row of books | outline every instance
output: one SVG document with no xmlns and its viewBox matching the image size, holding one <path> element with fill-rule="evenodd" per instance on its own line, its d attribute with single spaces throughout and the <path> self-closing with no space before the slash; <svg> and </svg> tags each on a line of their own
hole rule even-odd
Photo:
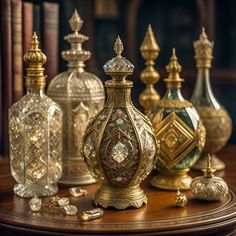
<svg viewBox="0 0 236 236">
<path fill-rule="evenodd" d="M 8 146 L 8 108 L 24 94 L 24 80 L 23 76 L 24 72 L 23 57 L 24 54 L 29 47 L 33 31 L 36 31 L 40 40 L 42 48 L 47 57 L 46 67 L 48 78 L 48 83 L 58 72 L 58 36 L 59 14 L 59 3 L 46 2 L 42 1 L 39 5 L 32 2 L 27 2 L 23 0 L 0 0 L 0 21 L 1 25 L 0 32 L 0 41 L 1 45 L 0 60 L 0 111 L 2 115 L 0 115 L 0 154 L 7 154 L 9 149 Z"/>
</svg>

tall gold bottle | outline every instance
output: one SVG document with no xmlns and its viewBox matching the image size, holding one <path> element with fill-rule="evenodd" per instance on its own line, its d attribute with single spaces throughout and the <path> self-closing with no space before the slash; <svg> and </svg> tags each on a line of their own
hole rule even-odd
<svg viewBox="0 0 236 236">
<path fill-rule="evenodd" d="M 145 110 L 145 114 L 150 115 L 151 111 L 155 106 L 160 99 L 160 96 L 155 89 L 154 86 L 159 80 L 160 76 L 159 74 L 154 67 L 155 63 L 154 60 L 158 57 L 160 50 L 160 49 L 155 38 L 151 25 L 149 25 L 145 35 L 145 37 L 140 47 L 140 49 L 142 56 L 146 61 L 146 68 L 142 71 L 140 76 L 141 80 L 146 86 L 145 90 L 140 94 L 139 99 L 140 103 L 144 109 Z"/>
<path fill-rule="evenodd" d="M 193 166 L 199 157 L 203 149 L 205 141 L 205 130 L 201 122 L 197 112 L 190 102 L 184 99 L 181 93 L 181 86 L 183 79 L 179 76 L 182 69 L 175 54 L 174 48 L 169 64 L 165 67 L 168 73 L 168 78 L 165 79 L 167 90 L 165 95 L 158 103 L 154 109 L 150 117 L 154 127 L 156 139 L 160 141 L 160 155 L 156 167 L 159 174 L 152 179 L 151 184 L 156 187 L 169 190 L 185 189 L 189 189 L 192 179 L 188 174 L 189 168 Z"/>
<path fill-rule="evenodd" d="M 150 121 L 133 106 L 131 99 L 131 88 L 134 84 L 130 81 L 126 80 L 127 76 L 132 74 L 134 67 L 132 63 L 125 58 L 121 56 L 123 49 L 123 44 L 118 36 L 114 48 L 117 56 L 107 62 L 104 66 L 105 73 L 112 76 L 112 80 L 106 81 L 105 85 L 107 88 L 107 98 L 104 109 L 94 118 L 87 128 L 85 136 L 83 149 L 86 162 L 89 168 L 96 178 L 102 182 L 101 186 L 94 195 L 94 204 L 103 206 L 104 208 L 111 206 L 121 210 L 131 206 L 138 208 L 142 206 L 142 204 L 147 202 L 147 198 L 143 191 L 139 185 L 147 176 L 151 171 L 156 160 L 156 154 L 157 148 L 154 135 Z"/>
<path fill-rule="evenodd" d="M 206 143 L 201 157 L 198 161 L 193 168 L 199 170 L 201 170 L 205 168 L 207 164 L 207 154 L 211 154 L 212 160 L 212 168 L 216 170 L 220 170 L 225 168 L 224 162 L 219 159 L 215 154 L 218 151 L 225 145 L 229 138 L 231 134 L 232 128 L 232 122 L 230 117 L 228 113 L 225 109 L 217 100 L 212 90 L 210 82 L 210 73 L 211 63 L 213 58 L 212 54 L 213 48 L 213 42 L 209 41 L 204 29 L 203 27 L 199 40 L 194 43 L 196 65 L 198 70 L 197 75 L 197 79 L 194 91 L 191 100 L 197 110 L 206 129 Z"/>
<path fill-rule="evenodd" d="M 91 73 L 86 72 L 84 68 L 85 66 L 84 62 L 90 58 L 91 54 L 89 51 L 82 49 L 82 43 L 89 39 L 88 37 L 78 32 L 82 26 L 83 22 L 78 14 L 76 10 L 75 11 L 69 22 L 71 28 L 74 32 L 64 37 L 71 45 L 71 49 L 62 52 L 62 58 L 68 61 L 68 70 L 56 76 L 51 82 L 48 89 L 47 94 L 62 107 L 63 113 L 63 174 L 60 183 L 69 185 L 94 183 L 95 179 L 89 174 L 87 167 L 81 155 L 81 144 L 88 121 L 92 117 L 103 108 L 105 97 L 103 84 L 97 76 Z"/>
</svg>

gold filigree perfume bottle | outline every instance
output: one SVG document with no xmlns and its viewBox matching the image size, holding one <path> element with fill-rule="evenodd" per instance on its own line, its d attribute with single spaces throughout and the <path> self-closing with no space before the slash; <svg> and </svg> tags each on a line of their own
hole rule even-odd
<svg viewBox="0 0 236 236">
<path fill-rule="evenodd" d="M 132 82 L 125 80 L 127 76 L 133 74 L 134 67 L 132 63 L 125 58 L 121 56 L 123 49 L 123 45 L 119 37 L 118 37 L 115 43 L 114 49 L 116 53 L 116 57 L 108 61 L 104 66 L 105 73 L 112 76 L 112 80 L 106 81 L 105 85 L 107 88 L 107 98 L 104 109 L 91 121 L 87 128 L 85 136 L 83 149 L 86 162 L 89 168 L 96 178 L 102 182 L 101 186 L 94 195 L 94 204 L 106 207 L 110 206 L 119 209 L 124 209 L 130 206 L 138 208 L 142 206 L 142 204 L 147 202 L 146 196 L 139 185 L 147 176 L 151 171 L 156 160 L 156 153 L 158 150 L 152 128 L 152 126 L 148 119 L 133 106 L 131 99 L 131 92 Z"/>
<path fill-rule="evenodd" d="M 199 40 L 194 43 L 196 65 L 198 70 L 197 75 L 197 79 L 194 91 L 191 100 L 197 110 L 206 129 L 206 143 L 201 157 L 193 167 L 195 169 L 200 170 L 206 167 L 207 161 L 207 154 L 211 154 L 212 160 L 212 167 L 217 170 L 225 169 L 225 163 L 219 159 L 215 154 L 217 152 L 225 145 L 229 138 L 231 134 L 232 130 L 232 122 L 230 117 L 228 113 L 225 109 L 217 100 L 212 90 L 210 82 L 210 73 L 211 63 L 213 58 L 212 54 L 213 48 L 213 42 L 209 41 L 204 29 L 203 27 Z"/>
<path fill-rule="evenodd" d="M 83 22 L 78 14 L 76 10 L 75 11 L 69 22 L 71 28 L 74 32 L 64 37 L 66 41 L 71 44 L 71 49 L 62 52 L 62 58 L 68 62 L 68 70 L 56 76 L 51 82 L 48 89 L 47 94 L 62 107 L 63 113 L 63 175 L 59 183 L 70 185 L 90 184 L 95 182 L 95 179 L 91 176 L 83 159 L 81 153 L 81 147 L 82 141 L 87 124 L 90 118 L 92 117 L 103 108 L 105 97 L 104 88 L 100 79 L 95 75 L 84 70 L 85 64 L 83 63 L 90 58 L 91 54 L 89 51 L 82 49 L 82 45 L 88 38 L 88 37 L 77 32 L 82 28 Z"/>
<path fill-rule="evenodd" d="M 183 190 L 189 189 L 192 179 L 188 174 L 189 169 L 198 159 L 204 146 L 205 140 L 205 130 L 201 122 L 197 112 L 190 102 L 184 99 L 181 93 L 181 85 L 184 80 L 179 76 L 182 69 L 175 54 L 174 48 L 169 64 L 165 67 L 168 73 L 168 78 L 165 79 L 167 90 L 165 95 L 158 103 L 150 117 L 154 127 L 156 139 L 160 141 L 160 154 L 157 163 L 157 169 L 160 173 L 152 179 L 151 184 L 156 187 L 163 189 L 172 190 L 182 189 Z"/>
<path fill-rule="evenodd" d="M 39 47 L 39 43 L 35 32 L 31 42 L 31 47 L 24 56 L 24 60 L 27 65 L 25 81 L 26 81 L 27 94 L 14 104 L 9 111 L 9 127 L 10 149 L 10 155 L 11 173 L 17 183 L 14 187 L 14 191 L 17 195 L 22 197 L 47 196 L 55 194 L 58 190 L 57 183 L 62 174 L 62 162 L 61 158 L 62 144 L 62 112 L 59 106 L 53 101 L 45 95 L 44 90 L 46 84 L 43 65 L 46 63 L 46 57 Z"/>
<path fill-rule="evenodd" d="M 159 80 L 160 76 L 159 74 L 154 67 L 155 64 L 154 61 L 158 56 L 160 51 L 160 49 L 155 38 L 151 25 L 149 25 L 145 35 L 144 41 L 142 43 L 140 47 L 140 49 L 142 56 L 146 61 L 146 67 L 141 73 L 140 77 L 142 81 L 146 86 L 145 90 L 140 94 L 139 99 L 140 103 L 144 109 L 145 110 L 145 114 L 149 115 L 152 109 L 157 103 L 160 99 L 160 96 L 155 89 L 154 86 Z"/>
</svg>

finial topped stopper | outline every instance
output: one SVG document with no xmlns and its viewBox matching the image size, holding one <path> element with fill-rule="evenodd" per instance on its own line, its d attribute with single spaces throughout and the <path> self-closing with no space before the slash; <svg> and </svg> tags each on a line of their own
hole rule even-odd
<svg viewBox="0 0 236 236">
<path fill-rule="evenodd" d="M 115 42 L 114 46 L 114 50 L 118 57 L 121 57 L 121 54 L 124 48 L 123 49 L 123 44 L 119 36 L 119 34 Z"/>
<path fill-rule="evenodd" d="M 213 58 L 213 55 L 212 57 L 214 43 L 213 41 L 209 41 L 208 37 L 205 31 L 205 30 L 204 26 L 198 40 L 193 43 L 195 51 L 195 57 L 198 69 L 199 68 L 210 68 L 211 66 L 211 62 Z"/>
<path fill-rule="evenodd" d="M 24 56 L 24 60 L 27 65 L 26 72 L 25 81 L 27 89 L 28 88 L 32 88 L 41 89 L 45 87 L 46 83 L 45 79 L 46 77 L 44 74 L 44 70 L 43 66 L 46 62 L 47 59 L 46 56 L 39 47 L 39 43 L 38 38 L 36 32 L 34 32 L 32 37 L 30 50 L 29 48 Z"/>
<path fill-rule="evenodd" d="M 212 155 L 208 154 L 207 165 L 206 169 L 203 169 L 203 170 L 205 177 L 211 177 L 209 178 L 214 177 L 214 174 L 213 174 L 215 171 L 215 169 L 212 169 L 211 166 L 211 156 Z"/>
<path fill-rule="evenodd" d="M 166 69 L 168 73 L 168 78 L 167 78 L 163 81 L 167 82 L 167 87 L 170 88 L 180 88 L 181 86 L 181 82 L 183 82 L 183 79 L 181 78 L 179 73 L 181 72 L 182 68 L 178 61 L 178 59 L 176 55 L 176 51 L 174 47 L 172 50 L 172 56 L 170 57 L 170 61 L 168 65 L 167 64 Z"/>
<path fill-rule="evenodd" d="M 111 75 L 115 74 L 118 75 L 122 75 L 127 76 L 132 74 L 134 69 L 134 65 L 128 60 L 124 57 L 121 56 L 121 54 L 123 50 L 123 44 L 119 36 L 118 36 L 114 44 L 114 50 L 117 55 L 113 58 L 107 62 L 105 64 L 103 67 L 106 74 L 110 74 Z"/>
<path fill-rule="evenodd" d="M 156 59 L 160 51 L 159 45 L 158 45 L 151 26 L 150 23 L 146 32 L 145 37 L 140 47 L 140 52 L 141 50 L 142 55 L 146 60 L 150 58 L 146 58 L 145 53 L 146 52 L 154 52 L 156 53 L 154 57 L 150 59 L 154 60 Z"/>
<path fill-rule="evenodd" d="M 74 31 L 78 32 L 81 28 L 83 24 L 83 20 L 81 20 L 80 16 L 77 11 L 77 10 L 76 8 L 72 16 L 69 21 L 70 26 L 72 30 L 73 31 Z"/>
<path fill-rule="evenodd" d="M 47 59 L 46 56 L 39 47 L 39 43 L 37 34 L 34 31 L 31 41 L 31 45 L 29 49 L 27 51 L 24 56 L 24 61 L 28 64 L 35 64 L 37 67 L 39 63 L 41 65 L 45 64 Z"/>
</svg>

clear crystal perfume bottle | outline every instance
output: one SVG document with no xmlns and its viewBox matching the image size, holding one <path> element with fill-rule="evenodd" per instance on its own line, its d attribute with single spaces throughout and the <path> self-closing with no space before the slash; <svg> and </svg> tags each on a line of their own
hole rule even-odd
<svg viewBox="0 0 236 236">
<path fill-rule="evenodd" d="M 105 97 L 104 87 L 100 79 L 95 75 L 86 71 L 85 70 L 85 62 L 90 58 L 91 54 L 90 52 L 83 49 L 82 44 L 89 38 L 79 32 L 83 24 L 83 22 L 76 10 L 69 21 L 71 29 L 75 31 L 64 38 L 71 46 L 71 48 L 62 52 L 62 58 L 68 62 L 68 70 L 57 75 L 51 82 L 47 91 L 48 96 L 60 105 L 63 111 L 63 174 L 60 183 L 68 185 L 73 185 L 90 184 L 95 182 L 95 179 L 91 176 L 81 155 L 81 145 L 86 127 L 90 118 L 92 117 L 103 108 Z"/>
<path fill-rule="evenodd" d="M 10 149 L 10 157 L 11 173 L 17 183 L 14 187 L 15 194 L 22 197 L 47 196 L 53 195 L 58 191 L 57 182 L 60 178 L 62 174 L 62 163 L 61 159 L 62 139 L 62 112 L 59 106 L 44 94 L 45 83 L 46 85 L 43 65 L 46 61 L 46 57 L 41 51 L 36 33 L 34 33 L 31 43 L 31 47 L 24 56 L 24 60 L 27 65 L 25 81 L 26 81 L 27 94 L 14 104 L 9 111 L 9 127 Z"/>
</svg>

